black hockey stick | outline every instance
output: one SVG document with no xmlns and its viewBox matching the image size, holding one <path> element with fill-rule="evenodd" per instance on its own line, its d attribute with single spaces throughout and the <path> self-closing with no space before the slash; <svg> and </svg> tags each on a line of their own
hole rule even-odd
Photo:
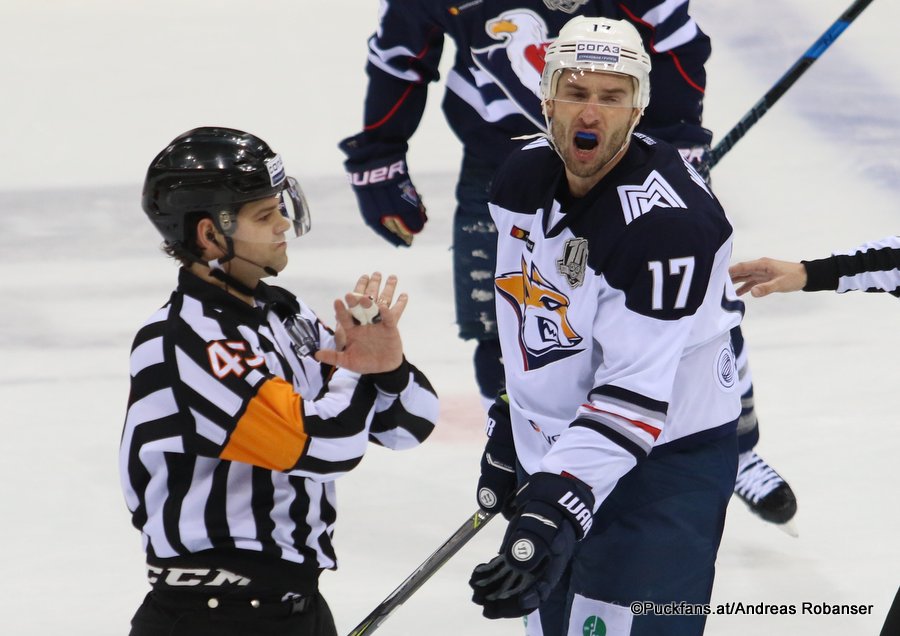
<svg viewBox="0 0 900 636">
<path fill-rule="evenodd" d="M 710 152 L 709 167 L 715 166 L 721 159 L 802 75 L 862 12 L 874 0 L 855 0 L 821 37 L 812 45 L 729 132 Z"/>
<path fill-rule="evenodd" d="M 366 636 L 372 633 L 389 617 L 391 613 L 401 605 L 453 556 L 492 518 L 493 514 L 479 510 L 466 520 L 464 524 L 432 554 L 402 583 L 387 597 L 355 628 L 350 632 L 349 636 Z"/>
</svg>

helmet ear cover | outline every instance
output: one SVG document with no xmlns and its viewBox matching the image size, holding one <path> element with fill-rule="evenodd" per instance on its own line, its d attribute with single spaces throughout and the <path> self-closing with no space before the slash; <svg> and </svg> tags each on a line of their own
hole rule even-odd
<svg viewBox="0 0 900 636">
<path fill-rule="evenodd" d="M 164 242 L 162 248 L 165 253 L 172 257 L 180 260 L 184 263 L 198 261 L 202 256 L 202 250 L 198 243 L 198 228 L 201 220 L 209 217 L 204 213 L 194 213 L 185 215 L 183 225 L 184 239 L 180 241 L 171 241 L 167 239 Z M 207 239 L 209 239 L 211 233 L 207 232 Z"/>
<path fill-rule="evenodd" d="M 237 211 L 233 210 L 221 209 L 217 214 L 213 215 L 212 219 L 218 230 L 226 236 L 231 236 L 235 233 L 237 225 Z"/>
</svg>

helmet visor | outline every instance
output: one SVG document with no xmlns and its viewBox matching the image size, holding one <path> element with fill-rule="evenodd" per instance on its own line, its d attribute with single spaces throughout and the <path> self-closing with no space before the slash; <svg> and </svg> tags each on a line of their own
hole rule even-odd
<svg viewBox="0 0 900 636">
<path fill-rule="evenodd" d="M 602 107 L 635 109 L 635 93 L 637 88 L 635 79 L 623 74 L 610 72 L 603 69 L 594 70 L 587 68 L 565 68 L 560 71 L 555 93 L 552 101 L 561 103 L 581 105 L 595 104 Z M 614 82 L 592 83 L 585 80 L 588 75 L 593 73 L 628 78 L 629 82 Z"/>
<path fill-rule="evenodd" d="M 309 231 L 311 223 L 307 202 L 298 182 L 292 177 L 286 177 L 282 189 L 273 196 L 244 204 L 237 213 L 225 210 L 219 213 L 217 224 L 225 234 L 236 240 L 251 243 L 281 243 L 298 237 Z"/>
<path fill-rule="evenodd" d="M 280 194 L 279 212 L 292 224 L 293 238 L 301 236 L 309 231 L 311 226 L 310 214 L 307 202 L 299 183 L 294 177 L 287 176 L 285 187 Z"/>
</svg>

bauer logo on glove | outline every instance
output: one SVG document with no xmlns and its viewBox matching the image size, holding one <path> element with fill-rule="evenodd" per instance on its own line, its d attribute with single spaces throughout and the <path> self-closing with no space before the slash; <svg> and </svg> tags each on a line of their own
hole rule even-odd
<svg viewBox="0 0 900 636">
<path fill-rule="evenodd" d="M 406 167 L 405 160 L 401 159 L 387 166 L 382 166 L 367 170 L 349 173 L 348 178 L 353 186 L 365 186 L 384 182 L 393 179 L 398 175 L 406 174 Z"/>
<path fill-rule="evenodd" d="M 394 155 L 363 161 L 348 160 L 345 164 L 348 174 L 348 180 L 352 187 L 365 223 L 394 246 L 411 246 L 414 235 L 422 230 L 427 219 L 425 207 L 408 174 L 407 166 L 404 155 Z M 350 153 L 357 152 L 359 143 L 349 143 L 353 138 L 342 143 L 342 149 Z"/>
</svg>

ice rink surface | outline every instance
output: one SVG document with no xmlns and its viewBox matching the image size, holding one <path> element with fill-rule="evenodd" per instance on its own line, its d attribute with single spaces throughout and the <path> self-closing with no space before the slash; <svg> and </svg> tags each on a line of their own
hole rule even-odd
<svg viewBox="0 0 900 636">
<path fill-rule="evenodd" d="M 0 235 L 0 396 L 4 433 L 0 452 L 0 634 L 110 636 L 127 634 L 129 618 L 147 590 L 138 533 L 132 527 L 118 486 L 117 451 L 128 388 L 128 351 L 135 329 L 167 298 L 177 271 L 158 251 L 158 237 L 139 209 L 140 184 L 148 161 L 174 136 L 197 125 L 224 125 L 253 130 L 283 154 L 288 171 L 301 179 L 313 211 L 313 232 L 291 245 L 291 264 L 278 280 L 331 319 L 331 300 L 348 289 L 359 273 L 377 269 L 398 274 L 412 301 L 402 323 L 408 357 L 429 374 L 443 400 L 440 428 L 422 448 L 397 454 L 374 447 L 359 468 L 339 483 L 338 571 L 323 574 L 322 585 L 342 633 L 348 632 L 472 513 L 483 425 L 470 363 L 473 347 L 455 337 L 450 273 L 453 190 L 460 151 L 439 112 L 442 87 L 434 87 L 423 124 L 412 140 L 409 164 L 432 219 L 412 250 L 394 250 L 362 226 L 334 144 L 361 125 L 365 43 L 377 20 L 376 2 L 214 1 L 8 0 L 0 5 L 0 130 L 3 142 L 0 199 L 4 230 Z M 797 616 L 712 616 L 706 633 L 727 636 L 767 634 L 832 636 L 876 634 L 900 580 L 900 508 L 896 488 L 899 439 L 897 299 L 884 295 L 818 293 L 749 300 L 744 329 L 750 351 L 762 437 L 758 451 L 787 478 L 799 496 L 796 540 L 752 517 L 738 500 L 731 502 L 712 603 L 795 605 Z M 899 231 L 900 159 L 900 84 L 895 37 L 900 5 L 877 0 L 713 171 L 713 185 L 736 227 L 735 257 L 813 258 Z M 850 0 L 767 0 L 751 3 L 696 0 L 692 12 L 713 41 L 705 121 L 719 139 L 843 11 Z M 522 634 L 518 621 L 487 622 L 467 599 L 470 568 L 496 553 L 504 524 L 495 520 L 380 628 L 382 635 Z M 873 605 L 872 615 L 845 617 L 800 615 L 802 603 Z"/>
</svg>

